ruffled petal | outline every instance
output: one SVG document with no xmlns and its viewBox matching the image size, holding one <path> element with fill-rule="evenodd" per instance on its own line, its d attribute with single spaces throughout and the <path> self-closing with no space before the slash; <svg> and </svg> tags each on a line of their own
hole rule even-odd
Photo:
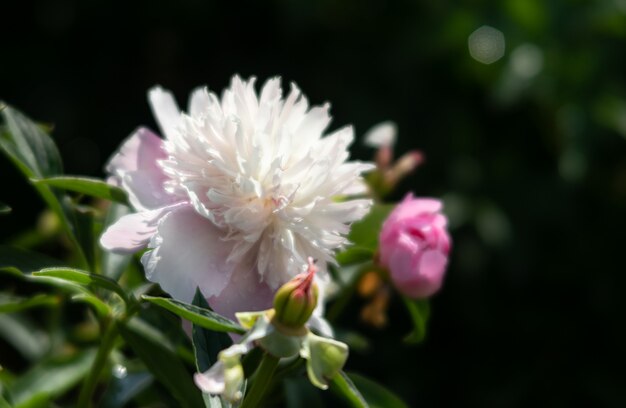
<svg viewBox="0 0 626 408">
<path fill-rule="evenodd" d="M 211 222 L 195 212 L 192 206 L 187 205 L 171 212 L 159 222 L 156 233 L 151 240 L 149 246 L 154 249 L 144 254 L 141 260 L 144 266 L 147 278 L 153 282 L 159 283 L 163 290 L 167 292 L 174 298 L 191 303 L 197 286 L 206 297 L 220 295 L 231 278 L 236 265 L 226 262 L 232 247 L 231 243 L 223 240 L 224 232 L 218 228 Z M 242 308 L 236 311 L 246 310 Z"/>
<path fill-rule="evenodd" d="M 412 194 L 408 194 L 403 201 L 394 210 L 390 216 L 395 222 L 408 219 L 414 218 L 425 213 L 430 214 L 439 212 L 442 208 L 442 202 L 439 200 L 431 198 L 419 198 L 417 199 L 413 198 Z"/>
</svg>

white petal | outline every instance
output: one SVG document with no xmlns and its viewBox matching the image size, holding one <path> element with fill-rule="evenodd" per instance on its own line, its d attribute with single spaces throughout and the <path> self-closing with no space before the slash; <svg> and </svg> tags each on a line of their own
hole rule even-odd
<svg viewBox="0 0 626 408">
<path fill-rule="evenodd" d="M 190 96 L 188 109 L 190 117 L 199 117 L 200 115 L 208 113 L 211 102 L 208 91 L 206 87 L 198 87 L 192 92 Z"/>
<path fill-rule="evenodd" d="M 397 131 L 397 127 L 395 123 L 391 121 L 387 121 L 378 124 L 373 127 L 365 134 L 364 139 L 364 143 L 368 146 L 376 148 L 381 147 L 392 147 L 395 143 Z"/>
<path fill-rule="evenodd" d="M 163 134 L 168 138 L 174 138 L 177 133 L 177 129 L 180 125 L 182 121 L 182 116 L 174 97 L 171 92 L 165 90 L 159 86 L 151 88 L 148 94 L 148 99 L 154 115 L 160 127 Z"/>
</svg>

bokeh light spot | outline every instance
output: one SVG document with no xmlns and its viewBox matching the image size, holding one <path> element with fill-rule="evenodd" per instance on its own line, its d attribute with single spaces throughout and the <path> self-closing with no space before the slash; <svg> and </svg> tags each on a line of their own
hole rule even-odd
<svg viewBox="0 0 626 408">
<path fill-rule="evenodd" d="M 526 43 L 519 46 L 514 49 L 511 54 L 511 65 L 514 72 L 516 74 L 520 77 L 529 79 L 537 75 L 543 67 L 543 52 L 535 45 Z"/>
<path fill-rule="evenodd" d="M 503 33 L 497 29 L 486 25 L 477 29 L 469 36 L 468 41 L 469 53 L 474 59 L 484 64 L 490 64 L 499 60 L 504 55 L 505 49 L 505 38 Z"/>
</svg>

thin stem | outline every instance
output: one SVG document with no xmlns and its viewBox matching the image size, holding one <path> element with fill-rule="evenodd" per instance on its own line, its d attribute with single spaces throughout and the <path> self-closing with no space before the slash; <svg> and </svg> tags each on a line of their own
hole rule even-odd
<svg viewBox="0 0 626 408">
<path fill-rule="evenodd" d="M 92 367 L 81 388 L 77 408 L 89 408 L 92 396 L 95 389 L 102 371 L 106 365 L 108 357 L 114 346 L 116 340 L 119 334 L 118 320 L 112 320 L 108 326 L 103 336 L 102 340 Z"/>
<path fill-rule="evenodd" d="M 239 408 L 247 408 L 258 407 L 261 400 L 270 383 L 271 379 L 280 359 L 269 354 L 270 353 L 265 353 L 258 368 L 254 377 L 254 381 L 250 389 Z"/>
</svg>

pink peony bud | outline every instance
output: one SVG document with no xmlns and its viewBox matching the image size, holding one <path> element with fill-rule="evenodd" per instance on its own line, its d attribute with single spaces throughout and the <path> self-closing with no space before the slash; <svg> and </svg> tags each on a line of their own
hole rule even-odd
<svg viewBox="0 0 626 408">
<path fill-rule="evenodd" d="M 447 219 L 441 212 L 442 204 L 439 200 L 426 198 L 414 198 L 412 194 L 408 194 L 405 198 L 391 213 L 382 227 L 379 239 L 380 264 L 389 269 L 394 286 L 402 293 L 413 298 L 423 298 L 434 294 L 441 287 L 447 264 L 451 241 L 446 229 Z"/>
</svg>

